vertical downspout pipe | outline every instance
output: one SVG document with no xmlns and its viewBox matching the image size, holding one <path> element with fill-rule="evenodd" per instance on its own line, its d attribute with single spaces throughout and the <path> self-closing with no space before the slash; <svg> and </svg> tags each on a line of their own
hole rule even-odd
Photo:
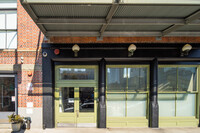
<svg viewBox="0 0 200 133">
<path fill-rule="evenodd" d="M 154 58 L 150 65 L 150 94 L 149 111 L 149 127 L 154 128 L 158 128 L 159 126 L 159 113 L 158 98 L 157 99 L 158 95 L 158 62 L 157 58 Z"/>
</svg>

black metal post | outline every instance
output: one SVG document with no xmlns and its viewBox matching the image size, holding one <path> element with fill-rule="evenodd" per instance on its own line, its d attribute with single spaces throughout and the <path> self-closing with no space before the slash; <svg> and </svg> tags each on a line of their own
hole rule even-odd
<svg viewBox="0 0 200 133">
<path fill-rule="evenodd" d="M 106 106 L 105 97 L 106 81 L 106 63 L 104 59 L 102 59 L 99 64 L 99 97 L 98 112 L 98 128 L 106 128 Z"/>
<path fill-rule="evenodd" d="M 149 105 L 150 103 L 149 108 L 149 127 L 154 128 L 158 128 L 159 126 L 159 110 L 157 98 L 158 86 L 158 62 L 157 58 L 153 58 L 155 59 L 151 62 L 150 67 L 150 100 Z"/>
<path fill-rule="evenodd" d="M 53 53 L 52 51 L 47 49 L 43 49 L 42 52 L 43 55 L 42 60 L 43 81 L 43 129 L 48 128 L 52 128 L 56 127 L 54 125 L 55 118 L 54 120 L 54 92 L 52 80 L 54 74 L 53 73 L 52 71 L 54 69 L 52 68 L 53 64 L 51 60 Z"/>
</svg>

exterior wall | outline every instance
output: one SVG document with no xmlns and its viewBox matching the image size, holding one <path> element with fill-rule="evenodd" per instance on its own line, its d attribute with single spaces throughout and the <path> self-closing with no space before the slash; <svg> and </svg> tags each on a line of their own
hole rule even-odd
<svg viewBox="0 0 200 133">
<path fill-rule="evenodd" d="M 32 122 L 31 127 L 37 127 L 42 128 L 42 65 L 41 48 L 41 44 L 43 41 L 43 35 L 42 33 L 24 9 L 21 4 L 19 0 L 18 1 L 17 13 L 18 17 L 18 45 L 17 54 L 18 60 L 17 64 L 22 67 L 18 71 L 18 111 L 22 116 L 26 116 L 31 117 Z M 28 91 L 27 88 L 28 83 L 32 83 L 33 87 L 33 91 Z M 27 103 L 31 103 L 32 102 L 33 103 L 33 107 L 27 108 Z M 21 63 L 21 57 L 23 57 L 23 66 Z M 28 73 L 32 73 L 32 76 L 28 76 Z"/>
<path fill-rule="evenodd" d="M 43 40 L 43 35 L 33 21 L 29 16 L 20 3 L 20 0 L 17 0 L 18 30 L 18 48 L 16 49 L 5 49 L 0 51 L 0 71 L 5 73 L 6 72 L 17 73 L 18 95 L 18 114 L 22 115 L 23 117 L 27 116 L 31 117 L 32 120 L 31 127 L 42 127 L 42 67 L 41 48 L 41 44 Z M 27 88 L 28 83 L 32 83 L 33 85 L 33 91 L 28 91 Z M 27 110 L 27 105 L 28 101 L 33 103 L 33 107 L 29 108 L 29 110 Z M 28 76 L 28 73 L 32 73 L 32 76 Z M 23 64 L 22 61 L 22 57 L 23 59 Z"/>
<path fill-rule="evenodd" d="M 51 43 L 200 43 L 200 37 L 164 37 L 160 40 L 155 38 L 156 37 L 105 37 L 101 40 L 97 40 L 97 38 L 95 37 L 51 37 L 50 40 Z"/>
</svg>

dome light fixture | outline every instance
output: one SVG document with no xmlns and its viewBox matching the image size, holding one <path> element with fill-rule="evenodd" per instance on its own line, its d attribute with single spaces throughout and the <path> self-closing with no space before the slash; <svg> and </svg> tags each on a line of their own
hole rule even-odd
<svg viewBox="0 0 200 133">
<path fill-rule="evenodd" d="M 128 57 L 129 57 L 133 56 L 135 49 L 136 51 L 136 46 L 133 44 L 131 44 L 128 48 Z"/>
<path fill-rule="evenodd" d="M 72 51 L 74 52 L 74 56 L 77 57 L 78 57 L 78 52 L 80 51 L 80 47 L 76 44 L 72 47 Z"/>
<path fill-rule="evenodd" d="M 190 53 L 188 52 L 191 51 L 192 47 L 190 44 L 186 44 L 182 47 L 181 52 L 181 56 L 186 56 Z"/>
</svg>

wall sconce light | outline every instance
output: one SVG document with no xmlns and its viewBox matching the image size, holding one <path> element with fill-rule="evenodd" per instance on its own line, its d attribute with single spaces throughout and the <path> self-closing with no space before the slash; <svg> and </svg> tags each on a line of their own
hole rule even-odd
<svg viewBox="0 0 200 133">
<path fill-rule="evenodd" d="M 190 53 L 189 52 L 192 48 L 193 47 L 189 44 L 186 44 L 182 47 L 181 52 L 181 56 L 186 56 Z"/>
<path fill-rule="evenodd" d="M 79 50 L 80 52 L 80 47 L 76 44 L 72 47 L 72 51 L 74 51 L 74 56 L 77 57 L 78 55 Z"/>
<path fill-rule="evenodd" d="M 129 57 L 133 56 L 135 49 L 136 51 L 136 46 L 133 44 L 131 44 L 128 48 L 128 57 Z"/>
</svg>

